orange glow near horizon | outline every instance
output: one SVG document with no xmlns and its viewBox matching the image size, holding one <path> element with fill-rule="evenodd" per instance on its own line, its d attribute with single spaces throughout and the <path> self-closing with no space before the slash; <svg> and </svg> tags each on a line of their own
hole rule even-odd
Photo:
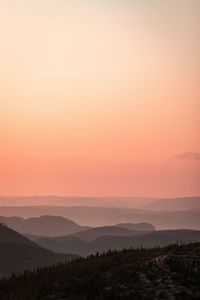
<svg viewBox="0 0 200 300">
<path fill-rule="evenodd" d="M 166 4 L 159 4 L 155 0 L 151 6 L 144 0 L 129 4 L 125 1 L 120 4 L 93 3 L 77 0 L 73 3 L 53 0 L 49 1 L 20 0 L 17 2 L 10 0 L 0 2 L 0 33 L 1 37 L 0 58 L 0 195 L 43 195 L 47 194 L 70 195 L 110 195 L 183 196 L 200 194 L 200 177 L 199 104 L 199 75 L 198 63 L 199 46 L 198 1 L 170 1 Z M 184 152 L 194 152 L 199 157 L 184 157 Z"/>
</svg>

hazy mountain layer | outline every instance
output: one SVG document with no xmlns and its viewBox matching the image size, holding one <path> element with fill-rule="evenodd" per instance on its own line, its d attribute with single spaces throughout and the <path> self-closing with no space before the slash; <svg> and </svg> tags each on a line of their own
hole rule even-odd
<svg viewBox="0 0 200 300">
<path fill-rule="evenodd" d="M 136 231 L 125 228 L 124 228 L 117 226 L 106 226 L 104 227 L 98 227 L 90 229 L 85 231 L 79 232 L 73 235 L 73 236 L 78 238 L 84 241 L 89 242 L 94 240 L 100 237 L 105 236 L 127 236 L 140 235 L 141 233 L 141 231 Z"/>
<path fill-rule="evenodd" d="M 159 211 L 141 210 L 109 207 L 105 208 L 101 207 L 65 207 L 47 206 L 43 207 L 37 206 L 28 206 L 24 207 L 0 207 L 0 216 L 18 216 L 26 218 L 32 217 L 36 217 L 44 215 L 62 216 L 80 224 L 84 226 L 86 225 L 91 226 L 103 226 L 112 225 L 120 223 L 143 223 L 145 222 L 153 224 L 158 229 L 177 229 L 181 228 L 196 229 L 200 229 L 200 210 L 197 209 L 184 211 Z"/>
<path fill-rule="evenodd" d="M 137 208 L 141 208 L 145 205 L 159 199 L 158 198 L 144 197 L 85 197 L 55 196 L 31 196 L 21 197 L 23 196 L 10 197 L 0 196 L 0 206 L 45 206 L 78 206 L 107 207 L 116 207 Z"/>
<path fill-rule="evenodd" d="M 42 216 L 40 217 L 39 217 L 24 219 L 17 217 L 0 217 L 0 222 L 5 224 L 11 228 L 19 232 L 27 234 L 43 236 L 59 236 L 73 234 L 80 231 L 89 229 L 91 227 L 85 226 L 81 226 L 74 222 L 63 217 L 55 216 Z"/>
<path fill-rule="evenodd" d="M 183 210 L 181 211 L 195 209 L 200 209 L 200 197 L 185 197 L 183 198 L 173 198 L 156 200 L 152 202 L 145 205 L 146 210 L 147 209 L 156 210 L 161 210 L 172 211 L 179 210 L 177 211 Z"/>
<path fill-rule="evenodd" d="M 91 227 L 87 226 L 81 226 L 74 222 L 70 220 L 63 217 L 55 216 L 44 216 L 33 218 L 24 219 L 19 217 L 0 217 L 0 222 L 17 231 L 21 233 L 26 236 L 32 240 L 36 240 L 40 236 L 44 237 L 49 236 L 53 237 L 58 236 L 69 235 L 77 233 L 78 237 L 81 235 L 81 232 L 86 232 L 82 234 L 83 238 L 86 234 L 87 237 L 87 232 L 94 235 L 94 239 L 102 235 L 100 228 L 96 229 L 95 227 L 91 230 Z M 113 226 L 107 227 L 102 227 L 102 232 L 107 235 L 106 232 L 106 228 L 109 235 L 133 235 L 133 230 L 138 231 L 151 231 L 156 229 L 152 224 L 146 223 L 128 224 L 122 224 L 116 228 Z"/>
<path fill-rule="evenodd" d="M 102 228 L 101 230 L 102 236 L 96 239 L 89 242 L 88 240 L 79 238 L 75 235 L 76 236 L 69 236 L 53 238 L 46 238 L 35 240 L 41 246 L 56 252 L 69 253 L 73 253 L 84 256 L 87 255 L 94 254 L 97 252 L 102 252 L 110 250 L 121 250 L 125 248 L 134 247 L 142 247 L 148 248 L 158 246 L 167 246 L 174 243 L 188 243 L 200 241 L 200 231 L 190 230 L 168 230 L 151 232 L 147 233 L 137 232 L 137 234 L 133 233 L 133 236 L 109 236 L 103 235 Z"/>
</svg>

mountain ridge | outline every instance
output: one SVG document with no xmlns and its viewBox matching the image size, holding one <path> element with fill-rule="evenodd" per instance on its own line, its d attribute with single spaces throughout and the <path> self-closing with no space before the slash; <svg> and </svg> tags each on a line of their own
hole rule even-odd
<svg viewBox="0 0 200 300">
<path fill-rule="evenodd" d="M 146 222 L 154 224 L 155 227 L 160 230 L 163 229 L 174 229 L 181 228 L 196 229 L 200 229 L 200 209 L 189 210 L 185 211 L 154 211 L 146 210 L 113 208 L 91 207 L 49 207 L 51 206 L 45 207 L 33 206 L 29 207 L 0 207 L 0 214 L 7 217 L 16 215 L 24 218 L 35 217 L 46 215 L 62 216 L 76 222 L 82 226 L 89 225 L 87 226 L 95 227 L 109 225 L 113 225 L 119 223 L 141 223 Z"/>
<path fill-rule="evenodd" d="M 145 205 L 144 204 L 144 208 L 159 211 L 157 210 L 162 210 L 171 211 L 180 210 L 184 211 L 187 210 L 200 209 L 200 196 L 197 196 L 193 197 L 185 197 L 169 198 L 165 198 L 157 200 L 156 200 Z"/>
<path fill-rule="evenodd" d="M 71 236 L 52 238 L 48 238 L 40 239 L 36 240 L 36 243 L 43 247 L 51 250 L 56 252 L 69 253 L 73 253 L 85 256 L 93 254 L 97 252 L 104 252 L 110 250 L 122 250 L 123 248 L 136 247 L 145 247 L 147 248 L 161 246 L 167 246 L 174 243 L 183 243 L 200 242 L 200 231 L 196 230 L 181 229 L 179 230 L 172 230 L 154 231 L 146 233 L 140 232 L 136 235 L 128 236 L 107 236 L 103 235 L 91 241 L 83 240 L 75 236 Z"/>
<path fill-rule="evenodd" d="M 4 217 L 0 216 L 0 221 L 8 226 L 13 229 L 24 234 L 48 236 L 59 236 L 73 234 L 80 231 L 89 229 L 91 227 L 87 226 L 81 226 L 73 221 L 65 218 L 61 216 L 56 216 L 45 215 L 38 217 L 34 217 L 25 219 L 17 217 Z"/>
<path fill-rule="evenodd" d="M 88 232 L 91 230 L 95 231 L 95 230 L 99 231 L 101 227 L 93 228 L 89 226 L 82 226 L 78 224 L 71 220 L 65 218 L 61 216 L 42 216 L 33 218 L 29 218 L 25 219 L 17 217 L 0 217 L 0 221 L 8 226 L 13 229 L 34 240 L 38 236 L 42 236 L 44 237 L 49 236 L 53 237 L 60 236 L 64 236 L 74 234 L 81 234 L 81 232 Z M 133 231 L 135 227 L 135 231 L 148 231 L 155 230 L 155 228 L 152 224 L 146 223 L 138 223 L 132 224 L 121 224 L 121 226 L 113 225 L 112 226 L 102 226 L 105 230 L 108 227 L 112 230 L 116 227 L 125 227 L 120 230 L 128 233 L 128 229 L 129 230 Z"/>
</svg>

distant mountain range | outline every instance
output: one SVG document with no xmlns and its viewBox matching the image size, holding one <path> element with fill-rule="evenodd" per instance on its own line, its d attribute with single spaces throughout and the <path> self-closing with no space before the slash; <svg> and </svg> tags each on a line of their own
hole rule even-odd
<svg viewBox="0 0 200 300">
<path fill-rule="evenodd" d="M 200 229 L 200 209 L 183 210 L 175 211 L 164 211 L 133 209 L 109 207 L 89 207 L 85 206 L 81 207 L 70 207 L 48 206 L 25 206 L 23 207 L 0 207 L 0 216 L 17 216 L 25 218 L 36 217 L 44 215 L 58 216 L 62 216 L 84 226 L 86 225 L 89 226 L 96 227 L 108 225 L 114 225 L 120 223 L 143 223 L 145 222 L 153 224 L 157 229 L 177 229 L 181 228 L 194 229 Z"/>
<path fill-rule="evenodd" d="M 168 198 L 157 200 L 154 201 L 145 205 L 144 204 L 144 208 L 152 210 L 161 211 L 159 210 L 172 211 L 184 211 L 189 210 L 200 209 L 200 197 L 185 197 L 183 198 Z"/>
<path fill-rule="evenodd" d="M 33 206 L 31 205 L 40 206 L 81 206 L 102 207 L 115 207 L 138 208 L 142 208 L 143 206 L 156 200 L 159 198 L 143 197 L 89 197 L 67 196 L 62 196 L 50 195 L 48 196 L 23 196 L 25 197 L 20 196 L 12 197 L 0 196 L 0 206 Z"/>
<path fill-rule="evenodd" d="M 146 231 L 148 232 L 149 231 L 155 231 L 155 226 L 149 223 L 121 223 L 114 225 L 121 228 L 124 228 L 135 231 L 144 231 L 142 232 Z"/>
<path fill-rule="evenodd" d="M 39 246 L 13 230 L 1 224 L 0 225 L 0 278 L 8 276 L 14 273 L 16 274 L 20 272 L 20 273 L 26 270 L 32 270 L 43 266 L 47 266 L 58 263 L 68 261 L 76 257 L 73 255 L 69 255 L 57 254 L 50 251 Z"/>
<path fill-rule="evenodd" d="M 81 226 L 74 222 L 63 217 L 55 216 L 44 216 L 32 218 L 25 219 L 18 217 L 4 217 L 0 216 L 0 222 L 21 233 L 44 236 L 59 236 L 73 234 L 77 232 L 81 232 L 81 231 L 89 229 L 91 227 L 85 226 Z"/>
<path fill-rule="evenodd" d="M 169 230 L 149 232 L 148 233 L 136 232 L 133 231 L 132 235 L 129 235 L 129 231 L 120 236 L 118 235 L 110 235 L 104 233 L 111 229 L 108 227 L 106 228 L 99 228 L 95 230 L 96 235 L 94 235 L 94 229 L 89 230 L 91 231 L 84 232 L 70 236 L 59 237 L 55 238 L 44 238 L 36 240 L 36 243 L 43 247 L 51 250 L 56 252 L 69 253 L 74 253 L 78 255 L 84 255 L 82 256 L 93 254 L 97 252 L 104 252 L 110 250 L 121 250 L 125 248 L 134 247 L 140 247 L 142 246 L 146 248 L 161 246 L 165 246 L 176 243 L 183 243 L 200 242 L 200 231 L 190 230 Z M 117 231 L 122 234 L 121 228 L 113 228 Z"/>
<path fill-rule="evenodd" d="M 187 210 L 196 208 L 200 208 L 200 196 L 186 197 L 163 198 L 141 197 L 97 197 L 59 196 L 49 195 L 51 196 L 15 196 L 17 197 L 0 196 L 0 206 L 10 207 L 21 206 L 60 206 L 69 207 L 74 206 L 103 207 L 111 207 L 120 208 L 137 209 L 160 210 L 171 210 L 169 211 L 178 210 Z"/>
<path fill-rule="evenodd" d="M 4 217 L 0 216 L 0 223 L 4 224 L 13 229 L 25 235 L 32 240 L 36 240 L 40 236 L 47 237 L 65 236 L 75 234 L 79 237 L 79 236 L 86 237 L 86 241 L 90 235 L 92 239 L 97 238 L 103 235 L 116 235 L 120 236 L 127 235 L 133 235 L 133 231 L 152 231 L 156 229 L 152 224 L 146 223 L 131 224 L 131 223 L 120 224 L 115 226 L 110 226 L 99 228 L 92 228 L 88 226 L 81 226 L 74 222 L 70 220 L 63 217 L 55 216 L 44 216 L 32 218 L 25 219 L 18 217 Z"/>
<path fill-rule="evenodd" d="M 98 227 L 86 230 L 86 231 L 79 232 L 73 235 L 73 236 L 78 238 L 84 241 L 89 242 L 97 239 L 103 236 L 131 236 L 140 235 L 142 231 L 141 230 L 139 231 L 129 229 L 117 226 L 105 226 L 103 227 Z M 134 225 L 133 223 L 133 229 L 134 227 L 135 223 Z M 139 229 L 139 224 L 137 224 L 138 226 Z"/>
</svg>

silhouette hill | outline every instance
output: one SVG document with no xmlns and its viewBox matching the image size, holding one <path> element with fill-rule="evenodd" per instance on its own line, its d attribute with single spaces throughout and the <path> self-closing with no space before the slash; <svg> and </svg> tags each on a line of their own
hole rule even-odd
<svg viewBox="0 0 200 300">
<path fill-rule="evenodd" d="M 70 255 L 57 254 L 41 247 L 38 245 L 32 242 L 25 237 L 11 229 L 1 224 L 0 225 L 0 278 L 2 278 L 10 275 L 13 273 L 17 273 L 22 272 L 26 270 L 32 270 L 39 267 L 49 265 L 56 264 L 56 263 L 68 261 L 74 258 L 76 256 Z"/>
</svg>

